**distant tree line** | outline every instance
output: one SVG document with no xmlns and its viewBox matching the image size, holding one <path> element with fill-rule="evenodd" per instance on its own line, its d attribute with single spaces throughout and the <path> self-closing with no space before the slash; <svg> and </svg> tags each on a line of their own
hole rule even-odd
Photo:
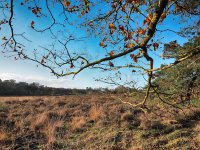
<svg viewBox="0 0 200 150">
<path fill-rule="evenodd" d="M 112 89 L 104 88 L 98 87 L 100 88 L 94 88 L 88 87 L 85 89 L 81 89 L 61 88 L 49 87 L 42 85 L 36 82 L 31 83 L 21 82 L 16 82 L 16 81 L 12 79 L 8 80 L 1 80 L 0 78 L 0 96 L 41 96 L 45 95 L 49 96 L 62 95 L 67 95 L 86 94 L 118 94 L 129 93 L 134 91 L 137 89 L 126 88 L 128 87 L 119 86 L 117 87 Z"/>
<path fill-rule="evenodd" d="M 64 95 L 81 94 L 87 94 L 87 91 L 84 89 L 70 89 L 60 88 L 48 87 L 35 82 L 31 83 L 21 82 L 15 82 L 17 81 L 10 79 L 12 80 L 6 80 L 2 81 L 0 78 L 0 96 L 20 96 L 24 95 L 31 96 L 50 95 Z"/>
</svg>

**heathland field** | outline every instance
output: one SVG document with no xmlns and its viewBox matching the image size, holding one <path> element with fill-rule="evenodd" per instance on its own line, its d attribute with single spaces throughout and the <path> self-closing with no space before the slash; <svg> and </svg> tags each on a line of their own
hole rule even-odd
<svg viewBox="0 0 200 150">
<path fill-rule="evenodd" d="M 0 149 L 3 150 L 35 150 L 39 149 L 68 150 L 99 150 L 103 149 L 108 150 L 166 150 L 170 149 L 177 150 L 200 150 L 200 108 L 193 106 L 181 110 L 158 103 L 150 106 L 152 111 L 144 110 L 138 108 L 134 108 L 127 104 L 121 102 L 116 95 L 71 95 L 73 96 L 41 97 L 0 97 Z M 126 100 L 131 99 L 127 97 Z"/>
</svg>

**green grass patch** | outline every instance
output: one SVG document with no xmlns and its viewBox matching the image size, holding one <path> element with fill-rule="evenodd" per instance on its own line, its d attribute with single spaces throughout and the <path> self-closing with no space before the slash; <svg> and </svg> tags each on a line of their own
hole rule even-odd
<svg viewBox="0 0 200 150">
<path fill-rule="evenodd" d="M 191 99 L 191 104 L 193 107 L 197 107 L 200 108 L 200 99 L 193 99 L 192 101 Z"/>
<path fill-rule="evenodd" d="M 165 148 L 170 148 L 181 147 L 182 149 L 186 149 L 188 148 L 185 148 L 189 146 L 187 145 L 189 141 L 188 138 L 182 137 L 184 138 L 177 138 L 168 142 L 169 143 L 165 145 Z"/>
<path fill-rule="evenodd" d="M 0 111 L 4 111 L 9 109 L 5 106 L 5 104 L 4 103 L 0 102 Z"/>
<path fill-rule="evenodd" d="M 173 128 L 169 126 L 167 126 L 159 122 L 158 122 L 153 126 L 151 127 L 153 128 L 143 131 L 143 133 L 141 135 L 142 138 L 154 137 L 157 136 L 171 133 L 173 130 Z"/>
</svg>

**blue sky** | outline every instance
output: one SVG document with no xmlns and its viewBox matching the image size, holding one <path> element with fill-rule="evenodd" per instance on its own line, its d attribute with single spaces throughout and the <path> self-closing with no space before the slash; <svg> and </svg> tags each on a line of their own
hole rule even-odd
<svg viewBox="0 0 200 150">
<path fill-rule="evenodd" d="M 101 87 L 110 87 L 109 85 L 94 81 L 94 78 L 105 76 L 110 74 L 108 73 L 103 73 L 98 70 L 91 70 L 87 69 L 82 72 L 75 77 L 75 79 L 72 79 L 72 76 L 63 77 L 58 79 L 49 72 L 49 70 L 40 66 L 36 67 L 37 64 L 29 61 L 19 60 L 15 61 L 13 57 L 6 58 L 6 55 L 0 54 L 0 78 L 4 80 L 7 79 L 14 79 L 18 81 L 22 81 L 31 82 L 35 81 L 48 86 L 58 87 L 73 88 L 79 88 L 94 87 L 92 88 Z M 16 15 L 13 23 L 15 31 L 19 33 L 25 32 L 26 37 L 32 40 L 32 43 L 23 41 L 26 46 L 26 48 L 31 50 L 35 47 L 39 45 L 44 46 L 48 45 L 52 40 L 49 33 L 36 33 L 32 30 L 30 26 L 30 22 L 34 19 L 36 25 L 39 25 L 44 27 L 52 22 L 48 17 L 44 19 L 36 18 L 26 7 L 16 4 L 15 9 Z M 87 50 L 94 59 L 96 57 L 101 58 L 105 54 L 105 50 L 99 47 L 99 38 L 90 38 L 85 41 L 77 43 L 73 43 L 69 45 L 70 50 L 81 51 Z M 187 41 L 187 40 L 170 32 L 166 32 L 163 34 L 157 34 L 156 38 L 168 37 L 161 41 L 163 42 L 168 42 L 176 40 L 181 44 Z M 165 29 L 169 28 L 178 32 L 183 24 L 175 24 L 176 20 L 172 20 L 170 16 L 162 23 L 166 26 L 158 26 L 158 29 Z M 124 70 L 123 73 L 127 74 L 127 78 L 130 80 L 134 79 L 139 82 L 140 87 L 144 84 L 141 77 L 138 77 L 129 70 Z M 77 29 L 76 27 L 69 27 L 66 32 L 72 33 L 85 36 L 85 31 Z M 161 63 L 165 62 L 158 57 L 161 53 L 162 47 L 156 54 L 152 53 L 151 54 L 156 60 L 155 67 L 159 67 Z M 6 35 L 8 35 L 9 28 L 3 27 L 0 33 L 1 38 Z M 119 59 L 118 64 L 128 61 L 126 60 Z M 62 17 L 57 16 L 56 20 L 62 19 Z M 68 17 L 73 20 L 74 15 Z M 56 8 L 54 9 L 58 10 L 61 8 Z M 164 63 L 168 63 L 170 61 L 167 61 Z M 58 28 L 54 30 L 60 30 Z M 27 52 L 31 54 L 31 51 Z M 114 61 L 112 62 L 118 63 Z M 190 22 L 190 20 L 187 21 Z"/>
<path fill-rule="evenodd" d="M 9 79 L 14 79 L 19 82 L 19 81 L 23 81 L 31 83 L 32 82 L 38 82 L 41 84 L 53 87 L 58 87 L 73 88 L 77 88 L 96 87 L 104 87 L 108 86 L 98 82 L 93 81 L 95 76 L 91 71 L 85 71 L 77 76 L 74 80 L 73 78 L 69 76 L 57 79 L 54 75 L 50 74 L 49 70 L 42 67 L 36 67 L 35 63 L 19 60 L 17 60 L 17 61 L 12 58 L 6 58 L 1 55 L 0 56 L 0 79 L 4 80 Z"/>
<path fill-rule="evenodd" d="M 106 87 L 107 85 L 94 81 L 94 77 L 97 77 L 99 74 L 93 74 L 94 71 L 84 71 L 80 74 L 74 79 L 72 79 L 72 76 L 63 77 L 58 79 L 58 78 L 51 74 L 49 70 L 40 66 L 38 68 L 35 63 L 29 61 L 19 60 L 16 61 L 13 57 L 6 57 L 8 56 L 1 53 L 0 58 L 0 79 L 15 79 L 16 81 L 37 82 L 48 86 L 59 87 L 71 88 L 102 87 Z M 29 38 L 33 41 L 31 43 L 27 42 L 26 45 L 32 45 L 27 48 L 31 48 L 38 45 L 46 45 L 50 39 L 51 38 L 47 38 L 48 34 L 45 34 L 45 36 L 41 36 L 41 34 L 36 33 L 32 31 L 30 27 L 30 23 L 33 17 L 36 21 L 38 25 L 39 22 L 43 27 L 44 23 L 40 19 L 34 18 L 32 13 L 25 8 L 25 10 L 23 7 L 19 6 L 18 5 L 16 9 L 15 9 L 17 16 L 16 16 L 13 24 L 15 29 L 18 33 L 26 32 L 25 36 Z M 1 29 L 0 35 L 1 39 L 3 36 L 7 35 L 9 28 L 5 27 Z M 84 48 L 88 48 L 86 45 Z M 71 30 L 70 32 L 75 32 Z M 49 20 L 46 24 L 48 24 Z"/>
</svg>

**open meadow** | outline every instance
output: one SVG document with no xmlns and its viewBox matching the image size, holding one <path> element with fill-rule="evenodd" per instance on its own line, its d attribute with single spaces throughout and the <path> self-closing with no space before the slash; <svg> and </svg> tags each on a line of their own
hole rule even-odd
<svg viewBox="0 0 200 150">
<path fill-rule="evenodd" d="M 117 97 L 116 95 L 73 95 L 69 96 L 55 96 L 49 97 L 45 96 L 41 97 L 0 97 L 0 150 L 21 150 L 25 149 L 30 150 L 44 149 L 61 150 L 99 150 L 103 149 L 108 150 L 157 150 L 161 149 L 186 150 L 199 150 L 200 146 L 200 109 L 196 107 L 193 107 L 189 109 L 180 110 L 166 106 L 157 104 L 156 107 L 152 108 L 153 111 L 144 113 L 141 109 L 134 108 L 127 104 L 123 104 Z"/>
</svg>

